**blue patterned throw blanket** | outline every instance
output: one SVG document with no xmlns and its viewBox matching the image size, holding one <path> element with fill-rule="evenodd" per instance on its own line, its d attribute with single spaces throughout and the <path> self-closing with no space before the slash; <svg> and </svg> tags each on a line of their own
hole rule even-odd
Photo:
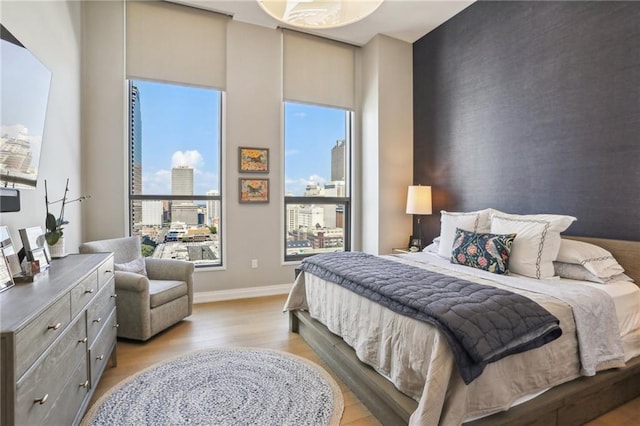
<svg viewBox="0 0 640 426">
<path fill-rule="evenodd" d="M 527 297 L 502 289 L 480 284 L 359 252 L 321 254 L 305 258 L 301 264 L 300 269 L 341 286 L 400 314 L 432 324 L 442 332 L 450 344 L 456 364 L 465 383 L 469 384 L 481 374 L 487 364 L 510 355 L 539 347 L 558 338 L 562 334 L 558 319 L 538 304 Z"/>
</svg>

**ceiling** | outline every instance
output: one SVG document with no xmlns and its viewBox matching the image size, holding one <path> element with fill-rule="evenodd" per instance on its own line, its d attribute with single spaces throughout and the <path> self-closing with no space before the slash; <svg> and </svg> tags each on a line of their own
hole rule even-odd
<svg viewBox="0 0 640 426">
<path fill-rule="evenodd" d="M 358 22 L 339 28 L 324 30 L 304 31 L 310 33 L 360 46 L 365 44 L 378 34 L 382 34 L 411 43 L 417 40 L 473 3 L 473 0 L 444 0 L 440 1 L 424 0 L 385 0 L 382 4 L 373 14 Z M 272 18 L 264 12 L 255 0 L 168 0 L 172 2 L 231 15 L 237 21 L 273 28 L 287 26 Z"/>
</svg>

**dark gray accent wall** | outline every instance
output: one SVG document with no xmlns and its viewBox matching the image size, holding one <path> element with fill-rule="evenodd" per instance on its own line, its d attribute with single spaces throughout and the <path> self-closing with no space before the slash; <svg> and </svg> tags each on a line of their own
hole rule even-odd
<svg viewBox="0 0 640 426">
<path fill-rule="evenodd" d="M 414 183 L 433 186 L 434 212 L 424 230 L 433 237 L 439 230 L 439 210 L 466 211 L 490 207 L 513 213 L 553 213 L 575 215 L 578 219 L 566 234 L 633 240 L 640 240 L 640 2 L 477 2 L 414 44 Z"/>
</svg>

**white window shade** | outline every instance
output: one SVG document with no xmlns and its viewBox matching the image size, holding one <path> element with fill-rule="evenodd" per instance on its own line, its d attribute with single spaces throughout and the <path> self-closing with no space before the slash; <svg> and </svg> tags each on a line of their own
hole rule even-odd
<svg viewBox="0 0 640 426">
<path fill-rule="evenodd" d="M 284 99 L 291 101 L 302 102 L 349 109 L 355 109 L 355 46 L 329 40 L 296 32 L 283 30 L 283 83 Z"/>
<path fill-rule="evenodd" d="M 148 79 L 188 84 L 215 88 L 224 90 L 226 85 L 226 39 L 228 16 L 179 5 L 155 1 L 128 1 L 126 11 L 126 72 L 129 79 Z"/>
</svg>

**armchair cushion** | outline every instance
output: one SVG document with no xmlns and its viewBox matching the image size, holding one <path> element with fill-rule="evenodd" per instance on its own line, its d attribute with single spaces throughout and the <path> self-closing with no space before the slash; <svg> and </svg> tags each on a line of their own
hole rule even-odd
<svg viewBox="0 0 640 426">
<path fill-rule="evenodd" d="M 125 263 L 115 263 L 114 266 L 116 271 L 120 271 L 131 272 L 146 276 L 147 275 L 144 258 L 141 257 Z"/>
<path fill-rule="evenodd" d="M 183 281 L 163 280 L 149 280 L 150 306 L 152 309 L 165 304 L 188 294 L 187 284 Z"/>
</svg>

